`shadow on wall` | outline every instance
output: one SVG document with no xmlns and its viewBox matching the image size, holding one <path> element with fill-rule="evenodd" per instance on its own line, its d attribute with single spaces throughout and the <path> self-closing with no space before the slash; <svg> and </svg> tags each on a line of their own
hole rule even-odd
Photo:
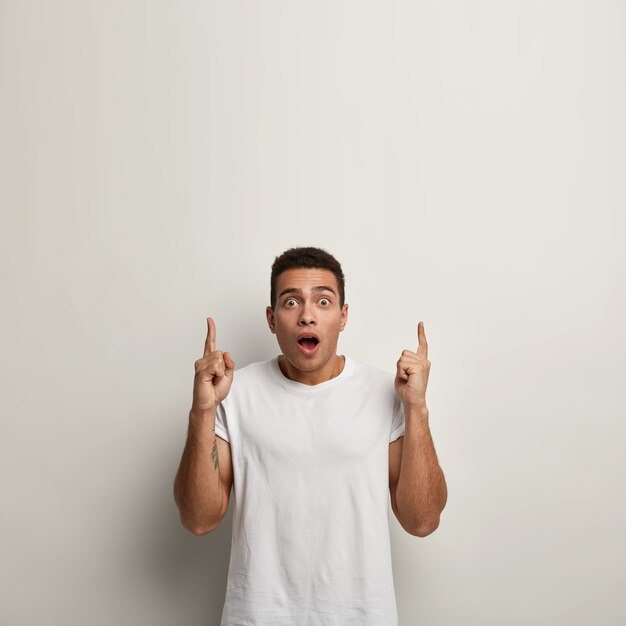
<svg viewBox="0 0 626 626">
<path fill-rule="evenodd" d="M 159 616 L 158 624 L 179 623 L 188 626 L 219 626 L 225 595 L 230 555 L 232 524 L 232 498 L 227 514 L 216 529 L 206 535 L 195 536 L 182 526 L 173 495 L 173 482 L 182 450 L 170 441 L 169 457 L 176 460 L 167 468 L 161 467 L 157 473 L 162 474 L 160 480 L 155 478 L 153 484 L 162 488 L 158 491 L 154 490 L 143 511 L 144 530 L 137 539 L 135 562 L 138 591 L 145 587 L 147 601 L 157 593 L 160 599 L 158 604 L 167 606 L 167 617 Z"/>
</svg>

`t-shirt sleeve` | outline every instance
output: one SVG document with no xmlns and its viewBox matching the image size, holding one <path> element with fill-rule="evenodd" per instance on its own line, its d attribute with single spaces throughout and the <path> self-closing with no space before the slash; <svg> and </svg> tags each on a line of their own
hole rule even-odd
<svg viewBox="0 0 626 626">
<path fill-rule="evenodd" d="M 225 411 L 223 403 L 220 403 L 217 408 L 215 422 L 215 431 L 216 435 L 230 443 L 230 438 L 228 430 L 228 425 L 226 411 Z"/>
<path fill-rule="evenodd" d="M 391 443 L 405 434 L 405 424 L 404 407 L 402 402 L 399 397 L 396 396 L 394 403 L 394 411 L 392 419 L 390 436 L 389 441 Z"/>
</svg>

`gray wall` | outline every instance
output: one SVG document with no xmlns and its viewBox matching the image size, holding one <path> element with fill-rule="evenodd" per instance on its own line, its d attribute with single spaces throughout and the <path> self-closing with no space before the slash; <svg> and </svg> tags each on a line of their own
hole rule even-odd
<svg viewBox="0 0 626 626">
<path fill-rule="evenodd" d="M 226 583 L 232 510 L 218 530 L 199 539 L 181 528 L 171 485 L 184 445 L 195 361 L 203 352 L 207 315 L 216 318 L 219 348 L 231 351 L 238 367 L 279 352 L 264 320 L 272 258 L 292 245 L 322 245 L 338 256 L 346 271 L 350 318 L 339 351 L 393 372 L 400 350 L 417 346 L 415 324 L 424 319 L 432 367 L 427 397 L 434 440 L 448 483 L 450 499 L 437 532 L 423 540 L 405 534 L 391 513 L 396 588 L 401 626 L 617 626 L 626 623 L 622 586 L 626 577 L 624 424 L 625 282 L 625 3 L 621 2 L 234 2 L 22 2 L 0 1 L 0 179 L 2 280 L 0 622 L 3 626 L 218 625 Z"/>
</svg>

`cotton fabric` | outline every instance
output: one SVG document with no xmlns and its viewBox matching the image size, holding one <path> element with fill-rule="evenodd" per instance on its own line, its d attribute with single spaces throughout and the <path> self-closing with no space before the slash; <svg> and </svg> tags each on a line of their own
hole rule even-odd
<svg viewBox="0 0 626 626">
<path fill-rule="evenodd" d="M 276 358 L 251 364 L 236 371 L 230 392 L 218 407 L 214 432 L 230 443 L 233 471 L 233 521 L 230 563 L 221 626 L 397 626 L 397 613 L 392 572 L 389 526 L 388 444 L 404 434 L 404 407 L 394 391 L 393 375 L 346 357 L 344 367 L 339 376 L 311 387 L 284 377 Z"/>
</svg>

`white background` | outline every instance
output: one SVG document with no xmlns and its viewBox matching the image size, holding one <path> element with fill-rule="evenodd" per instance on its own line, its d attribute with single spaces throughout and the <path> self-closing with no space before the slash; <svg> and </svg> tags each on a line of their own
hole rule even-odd
<svg viewBox="0 0 626 626">
<path fill-rule="evenodd" d="M 215 317 L 219 348 L 231 351 L 238 367 L 279 353 L 264 320 L 273 257 L 292 245 L 322 245 L 344 265 L 350 317 L 339 351 L 392 372 L 402 348 L 417 348 L 416 324 L 424 319 L 432 366 L 427 396 L 432 433 L 450 494 L 438 531 L 423 540 L 406 534 L 390 512 L 400 626 L 624 626 L 626 562 L 624 332 L 625 307 L 626 6 L 623 1 L 276 2 L 4 1 L 0 2 L 0 162 L 2 330 L 0 472 L 0 623 L 4 626 L 196 626 L 218 624 L 226 585 L 232 509 L 215 532 L 196 538 L 181 527 L 171 488 L 185 439 L 195 360 L 203 354 L 207 315 Z"/>
</svg>

